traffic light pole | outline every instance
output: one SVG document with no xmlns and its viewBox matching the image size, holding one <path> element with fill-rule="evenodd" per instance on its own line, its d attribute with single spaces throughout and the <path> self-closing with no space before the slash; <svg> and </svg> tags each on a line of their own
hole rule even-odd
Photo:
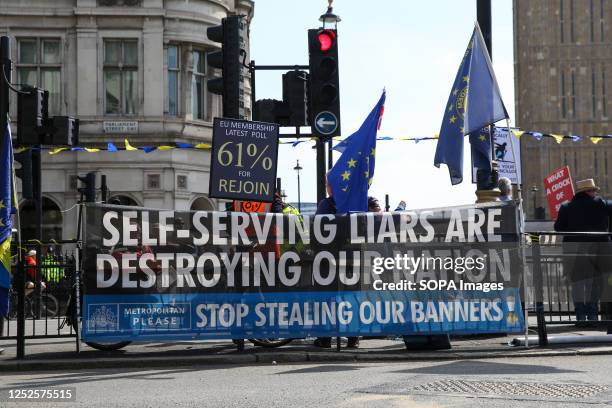
<svg viewBox="0 0 612 408">
<path fill-rule="evenodd" d="M 332 147 L 331 139 L 328 144 L 317 139 L 316 144 L 316 157 L 317 201 L 323 200 L 326 196 L 326 172 L 333 166 Z M 251 100 L 253 108 L 256 100 L 255 83 L 255 74 L 257 70 L 267 70 L 265 71 L 276 70 L 284 71 L 291 70 L 309 70 L 310 65 L 256 65 L 254 59 L 249 64 L 251 91 Z M 296 127 L 296 133 L 291 135 L 279 135 L 279 138 L 311 138 L 313 134 L 301 135 L 299 131 L 299 127 Z M 326 160 L 326 144 L 327 146 L 327 163 Z"/>
</svg>

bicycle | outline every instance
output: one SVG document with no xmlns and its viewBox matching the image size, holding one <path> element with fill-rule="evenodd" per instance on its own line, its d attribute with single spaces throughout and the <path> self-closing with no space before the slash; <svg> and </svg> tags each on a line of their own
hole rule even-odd
<svg viewBox="0 0 612 408">
<path fill-rule="evenodd" d="M 36 307 L 38 295 L 36 290 L 33 290 L 24 296 L 24 313 L 26 318 L 33 318 L 37 319 L 42 318 L 53 318 L 57 316 L 59 312 L 59 302 L 55 296 L 45 291 L 39 296 L 39 310 L 36 310 Z M 9 318 L 13 319 L 17 318 L 18 312 L 18 293 L 11 288 L 9 291 L 10 303 Z"/>
</svg>

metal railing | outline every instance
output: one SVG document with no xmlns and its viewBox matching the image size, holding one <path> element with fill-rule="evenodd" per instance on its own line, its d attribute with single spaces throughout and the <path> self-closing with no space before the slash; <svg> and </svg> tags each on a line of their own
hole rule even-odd
<svg viewBox="0 0 612 408">
<path fill-rule="evenodd" d="M 13 247 L 12 286 L 9 292 L 9 313 L 5 321 L 2 335 L 3 339 L 28 339 L 70 337 L 75 337 L 76 333 L 71 326 L 66 324 L 65 317 L 69 313 L 68 306 L 75 280 L 76 263 L 73 250 L 67 248 L 74 246 L 75 241 L 62 241 L 50 243 L 38 243 L 34 245 L 26 245 L 18 249 Z M 28 261 L 27 255 L 33 248 L 38 253 Z"/>
<path fill-rule="evenodd" d="M 605 264 L 612 265 L 612 251 L 600 252 L 601 248 L 612 247 L 612 242 L 609 241 L 612 234 L 591 232 L 555 232 L 543 231 L 528 234 L 525 258 L 527 266 L 525 273 L 531 273 L 532 282 L 525 285 L 525 300 L 533 305 L 536 313 L 539 345 L 544 346 L 548 345 L 547 325 L 576 324 L 580 327 L 602 327 L 610 329 L 612 325 L 612 317 L 609 310 L 604 305 L 612 304 L 612 299 L 607 296 L 601 297 L 605 292 L 605 285 L 612 285 L 612 268 L 608 269 Z M 581 272 L 590 276 L 584 280 L 592 280 L 591 294 L 595 300 L 586 321 L 583 310 L 580 320 L 575 305 L 584 303 L 583 301 L 575 303 L 575 295 L 572 283 Z M 593 270 L 589 271 L 576 270 L 576 267 L 584 265 L 572 261 L 579 258 L 590 260 Z M 610 258 L 610 263 L 601 261 Z"/>
</svg>

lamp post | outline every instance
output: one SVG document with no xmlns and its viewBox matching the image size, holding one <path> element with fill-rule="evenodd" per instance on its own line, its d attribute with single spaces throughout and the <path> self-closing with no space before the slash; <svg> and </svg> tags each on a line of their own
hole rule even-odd
<svg viewBox="0 0 612 408">
<path fill-rule="evenodd" d="M 301 211 L 301 193 L 300 176 L 300 172 L 303 168 L 299 165 L 299 160 L 297 160 L 294 169 L 297 173 L 297 177 L 298 195 L 298 211 L 302 212 Z"/>
<path fill-rule="evenodd" d="M 539 190 L 536 184 L 532 186 L 531 190 L 533 194 L 533 203 L 534 219 L 536 219 L 537 215 L 536 209 L 537 207 L 537 193 Z"/>
</svg>

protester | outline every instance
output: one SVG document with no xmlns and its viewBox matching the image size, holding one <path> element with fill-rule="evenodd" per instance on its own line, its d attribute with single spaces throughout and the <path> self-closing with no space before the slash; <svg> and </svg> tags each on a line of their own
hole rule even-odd
<svg viewBox="0 0 612 408">
<path fill-rule="evenodd" d="M 378 201 L 379 200 L 372 196 L 368 196 L 368 212 L 380 213 L 383 211 L 382 210 Z"/>
<path fill-rule="evenodd" d="M 598 303 L 601 297 L 603 279 L 606 283 L 611 269 L 611 264 L 609 256 L 612 252 L 612 244 L 608 235 L 584 236 L 576 236 L 567 235 L 563 238 L 565 255 L 564 262 L 564 269 L 567 273 L 572 286 L 572 293 L 577 321 L 598 320 Z M 609 218 L 612 214 L 612 201 L 605 200 L 598 196 L 599 189 L 592 178 L 576 182 L 576 193 L 570 202 L 561 206 L 554 226 L 556 231 L 563 232 L 609 232 Z M 607 301 L 602 309 L 608 309 L 610 305 Z"/>
<path fill-rule="evenodd" d="M 36 259 L 37 255 L 37 251 L 32 249 L 33 250 L 29 250 L 24 259 L 26 266 L 26 274 L 25 295 L 27 296 L 34 291 L 36 279 L 36 275 L 37 263 Z M 40 283 L 42 290 L 46 289 L 46 285 L 44 281 L 41 281 Z"/>
<path fill-rule="evenodd" d="M 403 200 L 401 200 L 398 204 L 394 211 L 405 211 L 406 209 L 406 202 Z"/>
<path fill-rule="evenodd" d="M 315 215 L 330 214 L 336 214 L 336 205 L 334 200 L 331 186 L 328 178 L 326 186 L 326 189 L 328 196 L 319 202 Z M 318 337 L 314 343 L 315 346 L 325 348 L 331 348 L 331 337 Z M 348 337 L 347 348 L 359 348 L 359 337 Z"/>
<path fill-rule="evenodd" d="M 501 193 L 499 197 L 500 201 L 512 201 L 513 199 L 513 191 L 512 184 L 510 179 L 505 177 L 501 177 L 498 181 L 498 187 Z"/>
</svg>

